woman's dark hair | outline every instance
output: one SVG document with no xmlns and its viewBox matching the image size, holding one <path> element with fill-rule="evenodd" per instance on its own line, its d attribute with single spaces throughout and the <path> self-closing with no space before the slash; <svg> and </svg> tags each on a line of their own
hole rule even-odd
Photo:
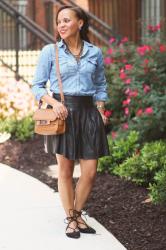
<svg viewBox="0 0 166 250">
<path fill-rule="evenodd" d="M 90 42 L 88 35 L 89 29 L 88 31 L 89 25 L 89 19 L 87 15 L 84 10 L 79 7 L 69 6 L 71 5 L 67 5 L 60 7 L 57 12 L 56 17 L 56 25 L 58 21 L 58 16 L 60 12 L 64 9 L 69 9 L 74 11 L 78 19 L 84 20 L 83 21 L 83 25 L 80 31 L 80 33 L 81 39 L 86 40 L 84 41 Z M 58 33 L 57 38 L 57 40 L 60 40 L 60 36 Z"/>
</svg>

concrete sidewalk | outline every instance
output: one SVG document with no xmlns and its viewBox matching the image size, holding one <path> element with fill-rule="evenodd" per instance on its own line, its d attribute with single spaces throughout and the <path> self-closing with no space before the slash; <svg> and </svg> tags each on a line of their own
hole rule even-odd
<svg viewBox="0 0 166 250">
<path fill-rule="evenodd" d="M 93 235 L 81 234 L 81 239 L 70 239 L 65 236 L 65 226 L 64 221 L 65 215 L 59 199 L 59 195 L 46 185 L 34 178 L 17 170 L 3 164 L 0 164 L 0 250 L 92 250 L 125 250 L 126 248 L 122 246 L 120 242 L 101 225 L 94 218 L 88 217 L 88 223 L 97 230 L 97 235 Z"/>
</svg>

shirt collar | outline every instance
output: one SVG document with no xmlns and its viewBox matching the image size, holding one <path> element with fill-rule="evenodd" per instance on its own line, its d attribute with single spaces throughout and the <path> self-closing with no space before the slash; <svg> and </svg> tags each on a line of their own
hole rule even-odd
<svg viewBox="0 0 166 250">
<path fill-rule="evenodd" d="M 58 47 L 66 46 L 65 45 L 65 44 L 63 40 L 61 39 L 62 40 L 58 41 Z"/>
<path fill-rule="evenodd" d="M 83 39 L 84 44 L 83 53 L 82 51 L 82 56 L 84 56 L 88 51 L 90 47 L 92 47 L 94 46 L 90 43 L 84 40 Z M 61 48 L 59 47 L 64 47 L 65 50 L 67 50 L 66 44 L 64 42 L 62 38 L 59 42 L 58 40 L 58 47 Z"/>
<path fill-rule="evenodd" d="M 81 56 L 84 56 L 88 51 L 91 47 L 92 47 L 94 46 L 90 43 L 84 40 L 84 44 L 83 51 Z"/>
</svg>

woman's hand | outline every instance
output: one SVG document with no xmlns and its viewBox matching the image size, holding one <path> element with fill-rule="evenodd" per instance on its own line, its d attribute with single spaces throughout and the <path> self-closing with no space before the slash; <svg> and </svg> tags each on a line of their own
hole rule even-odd
<svg viewBox="0 0 166 250">
<path fill-rule="evenodd" d="M 61 102 L 57 101 L 52 105 L 53 109 L 53 110 L 57 116 L 59 118 L 63 120 L 65 120 L 66 119 L 68 115 L 68 111 L 66 107 Z"/>
<path fill-rule="evenodd" d="M 99 111 L 103 121 L 104 125 L 108 125 L 109 124 L 109 120 L 104 114 L 105 109 L 104 104 L 106 102 L 102 101 L 97 101 L 96 104 L 96 106 L 98 110 Z"/>
<path fill-rule="evenodd" d="M 104 125 L 108 125 L 109 124 L 109 120 L 108 119 L 104 114 L 105 113 L 100 112 Z"/>
<path fill-rule="evenodd" d="M 63 120 L 65 120 L 66 119 L 68 115 L 68 111 L 66 107 L 59 101 L 55 99 L 51 96 L 47 94 L 42 97 L 42 101 L 43 101 L 52 106 L 53 107 L 53 111 L 54 111 L 57 117 Z"/>
</svg>

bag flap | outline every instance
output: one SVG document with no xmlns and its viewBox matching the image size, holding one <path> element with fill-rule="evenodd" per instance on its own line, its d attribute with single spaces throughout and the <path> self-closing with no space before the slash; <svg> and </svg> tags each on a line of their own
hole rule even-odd
<svg viewBox="0 0 166 250">
<path fill-rule="evenodd" d="M 39 109 L 35 111 L 33 117 L 34 120 L 46 120 L 53 121 L 57 118 L 55 112 L 51 109 Z"/>
</svg>

